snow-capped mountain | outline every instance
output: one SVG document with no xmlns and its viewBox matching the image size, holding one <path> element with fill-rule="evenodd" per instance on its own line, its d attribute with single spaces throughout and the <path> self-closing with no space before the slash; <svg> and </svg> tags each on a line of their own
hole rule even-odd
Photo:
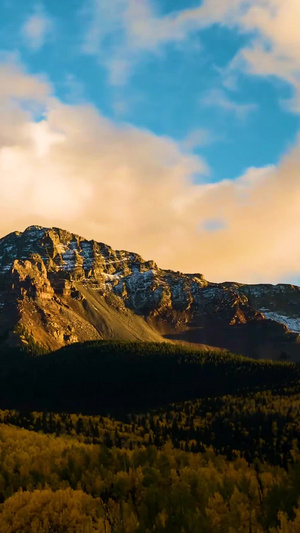
<svg viewBox="0 0 300 533">
<path fill-rule="evenodd" d="M 116 339 L 184 342 L 225 348 L 256 357 L 264 357 L 300 359 L 300 347 L 298 335 L 300 331 L 300 289 L 291 285 L 246 285 L 235 283 L 210 283 L 200 274 L 188 274 L 160 269 L 154 261 L 145 261 L 136 253 L 114 250 L 108 245 L 84 238 L 61 229 L 31 226 L 23 232 L 13 232 L 0 240 L 0 329 L 1 341 L 9 344 L 35 342 L 49 349 L 54 349 L 69 343 L 93 339 Z"/>
</svg>

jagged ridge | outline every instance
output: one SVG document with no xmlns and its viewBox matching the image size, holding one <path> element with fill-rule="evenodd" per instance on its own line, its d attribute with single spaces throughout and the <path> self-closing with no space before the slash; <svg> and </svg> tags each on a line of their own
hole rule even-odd
<svg viewBox="0 0 300 533">
<path fill-rule="evenodd" d="M 214 284 L 209 282 L 200 274 L 186 274 L 160 269 L 154 261 L 144 261 L 138 254 L 121 250 L 114 251 L 109 245 L 84 238 L 61 229 L 31 226 L 23 232 L 13 232 L 0 240 L 0 278 L 1 282 L 0 305 L 1 310 L 0 331 L 6 343 L 29 342 L 28 337 L 51 350 L 72 342 L 94 339 L 163 340 L 183 341 L 229 348 L 249 355 L 277 357 L 281 355 L 297 357 L 298 349 L 298 335 L 289 331 L 283 320 L 266 320 L 277 316 L 291 318 L 291 308 L 296 314 L 300 308 L 300 291 L 298 287 L 261 285 L 252 286 L 233 283 Z M 293 323 L 297 331 L 297 316 Z"/>
</svg>

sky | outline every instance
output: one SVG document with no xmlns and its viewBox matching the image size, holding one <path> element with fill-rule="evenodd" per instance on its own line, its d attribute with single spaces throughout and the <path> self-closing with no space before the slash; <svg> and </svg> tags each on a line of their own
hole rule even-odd
<svg viewBox="0 0 300 533">
<path fill-rule="evenodd" d="M 300 61 L 300 0 L 100 0 L 46 0 L 42 1 L 1 0 L 0 12 L 0 235 L 35 224 L 61 227 L 120 249 L 138 252 L 146 259 L 153 259 L 163 268 L 202 273 L 211 281 L 290 283 L 300 284 Z"/>
</svg>

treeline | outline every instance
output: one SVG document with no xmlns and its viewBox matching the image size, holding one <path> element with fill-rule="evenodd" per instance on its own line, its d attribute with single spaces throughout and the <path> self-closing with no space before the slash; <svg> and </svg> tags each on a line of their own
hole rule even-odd
<svg viewBox="0 0 300 533">
<path fill-rule="evenodd" d="M 155 435 L 155 442 L 158 444 L 170 438 L 174 446 L 200 453 L 207 446 L 213 446 L 214 450 L 230 459 L 234 458 L 238 453 L 248 461 L 253 462 L 258 459 L 287 468 L 289 463 L 294 460 L 294 456 L 300 449 L 300 382 L 293 386 L 279 391 L 266 391 L 235 396 L 208 398 L 170 405 L 167 409 L 163 409 L 141 415 L 131 415 L 130 419 L 134 427 L 143 427 L 152 428 Z"/>
<path fill-rule="evenodd" d="M 300 510 L 298 502 L 300 469 L 299 455 L 295 455 L 287 470 L 256 461 L 251 467 L 243 458 L 237 457 L 231 461 L 208 448 L 202 453 L 191 453 L 175 449 L 169 441 L 160 449 L 153 445 L 132 449 L 83 444 L 74 438 L 48 436 L 2 424 L 0 428 L 0 533 L 86 532 L 111 533 L 149 533 L 153 531 L 175 533 L 280 533 L 296 532 L 299 524 Z"/>
<path fill-rule="evenodd" d="M 100 415 L 94 416 L 85 416 L 81 414 L 34 412 L 25 412 L 13 410 L 0 410 L 0 422 L 13 425 L 40 432 L 63 436 L 68 435 L 88 444 L 102 444 L 109 448 L 116 446 L 131 449 L 154 444 L 158 449 L 169 441 L 176 448 L 186 451 L 203 452 L 207 446 L 212 446 L 216 452 L 226 456 L 230 460 L 239 455 L 243 457 L 249 462 L 253 462 L 257 459 L 286 468 L 300 449 L 300 387 L 298 385 L 277 391 L 266 391 L 241 395 L 198 399 L 193 401 L 172 404 L 165 408 L 144 413 L 124 415 L 122 420 Z"/>
<path fill-rule="evenodd" d="M 257 389 L 272 389 L 277 386 L 282 387 L 300 378 L 299 366 L 291 363 L 281 363 L 269 361 L 258 361 L 224 352 L 201 352 L 166 343 L 89 342 L 82 344 L 72 345 L 50 354 L 33 357 L 25 353 L 12 352 L 0 354 L 0 406 L 7 408 L 21 408 L 31 410 L 63 411 L 93 413 L 112 413 L 120 415 L 129 411 L 138 412 L 175 402 L 204 397 L 237 393 Z"/>
</svg>

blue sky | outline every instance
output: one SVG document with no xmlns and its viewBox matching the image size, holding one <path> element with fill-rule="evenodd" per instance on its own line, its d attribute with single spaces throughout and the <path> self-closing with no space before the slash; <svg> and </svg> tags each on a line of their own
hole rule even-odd
<svg viewBox="0 0 300 533">
<path fill-rule="evenodd" d="M 299 80 L 300 64 L 297 28 L 292 22 L 297 19 L 299 9 L 293 0 L 258 0 L 254 7 L 244 0 L 225 0 L 221 3 L 216 0 L 88 0 L 42 1 L 3 0 L 0 5 L 0 59 L 4 65 L 13 65 L 31 79 L 43 79 L 56 102 L 79 109 L 91 105 L 115 130 L 115 138 L 132 128 L 140 142 L 149 135 L 176 147 L 176 155 L 168 155 L 172 160 L 182 156 L 178 168 L 189 161 L 185 179 L 194 187 L 186 196 L 202 196 L 197 186 L 204 185 L 206 195 L 213 184 L 220 184 L 219 192 L 227 182 L 242 184 L 252 170 L 260 176 L 268 175 L 270 169 L 276 172 L 289 153 L 296 148 L 299 129 Z M 194 231 L 202 239 L 212 236 L 212 248 L 217 234 L 222 238 L 238 221 L 229 221 L 227 209 L 216 196 L 216 213 L 213 209 L 194 220 Z M 282 266 L 272 280 L 299 279 L 292 265 Z M 149 237 L 158 258 L 167 263 L 169 259 Z M 256 280 L 263 276 L 258 268 L 257 273 L 245 271 L 245 278 Z M 203 260 L 204 267 L 209 269 L 214 255 L 209 253 Z M 31 117 L 34 122 L 43 118 L 51 103 L 45 103 L 43 114 Z M 180 235 L 182 231 L 176 215 L 175 235 Z M 119 245 L 119 240 L 109 231 L 107 236 Z M 241 193 L 234 188 L 230 201 Z M 231 238 L 233 251 L 237 237 L 235 233 Z M 136 242 L 127 237 L 124 246 Z M 242 199 L 234 208 L 240 213 Z M 238 250 L 242 266 L 244 251 Z M 218 278 L 219 274 L 211 267 L 212 276 Z M 182 201 L 184 194 L 173 203 L 177 205 Z M 241 265 L 236 275 L 243 276 Z M 183 269 L 189 269 L 189 263 L 181 265 Z M 191 262 L 190 269 L 194 269 L 196 260 Z M 150 246 L 144 252 L 151 255 Z M 95 222 L 96 233 L 101 231 Z M 257 255 L 264 246 L 258 246 Z M 56 130 L 65 131 L 63 125 Z M 226 275 L 231 273 L 229 266 Z"/>
<path fill-rule="evenodd" d="M 182 141 L 190 137 L 195 130 L 205 130 L 207 135 L 200 136 L 200 145 L 192 147 L 194 151 L 204 156 L 210 169 L 210 176 L 213 181 L 238 177 L 250 166 L 261 166 L 277 163 L 289 145 L 293 143 L 299 127 L 299 117 L 282 106 L 281 101 L 291 95 L 291 88 L 283 82 L 239 74 L 235 87 L 230 90 L 224 87 L 223 72 L 241 48 L 247 45 L 248 36 L 229 28 L 218 25 L 192 32 L 183 42 L 167 42 L 158 50 L 145 50 L 133 63 L 132 70 L 125 80 L 111 84 L 108 70 L 99 60 L 97 53 L 86 53 L 84 46 L 93 14 L 93 3 L 71 0 L 64 1 L 49 0 L 42 3 L 7 0 L 1 3 L 0 11 L 1 23 L 0 44 L 2 51 L 16 53 L 31 73 L 44 73 L 54 86 L 55 94 L 66 102 L 87 101 L 98 107 L 104 115 Z M 30 42 L 22 30 L 31 17 L 41 17 L 48 21 L 49 26 L 36 46 Z M 199 1 L 165 1 L 152 3 L 160 16 L 165 16 L 180 10 L 199 6 Z M 109 55 L 113 47 L 119 45 L 118 35 L 111 34 L 103 44 L 103 55 Z M 233 105 L 228 109 L 214 103 L 214 94 L 218 98 L 220 92 Z M 247 107 L 239 114 L 239 106 L 251 106 L 247 112 Z M 211 92 L 213 96 L 212 101 L 207 100 Z"/>
</svg>

